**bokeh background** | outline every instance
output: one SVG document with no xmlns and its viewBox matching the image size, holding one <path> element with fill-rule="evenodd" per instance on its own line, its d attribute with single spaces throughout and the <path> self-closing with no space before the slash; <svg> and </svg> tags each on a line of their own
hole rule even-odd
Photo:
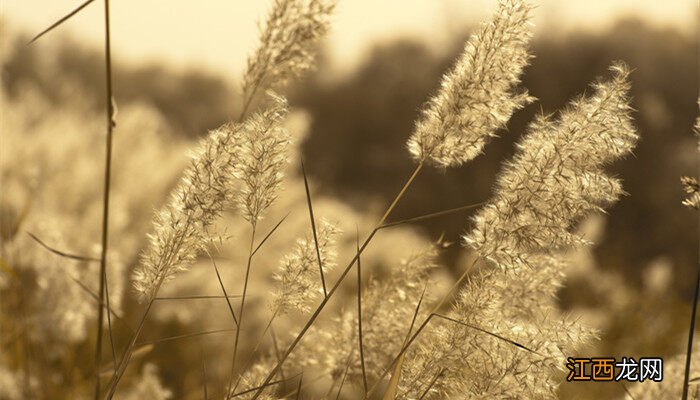
<svg viewBox="0 0 700 400">
<path fill-rule="evenodd" d="M 631 66 L 634 115 L 641 139 L 634 156 L 615 164 L 612 169 L 623 181 L 628 194 L 609 211 L 609 215 L 596 217 L 585 225 L 597 245 L 577 256 L 577 265 L 559 296 L 562 309 L 580 314 L 585 321 L 601 330 L 601 339 L 583 356 L 669 356 L 684 352 L 694 280 L 698 265 L 698 214 L 680 205 L 684 195 L 678 179 L 684 175 L 698 176 L 698 159 L 692 127 L 698 112 L 698 3 L 692 0 L 656 1 L 570 1 L 542 0 L 535 10 L 534 60 L 526 70 L 522 83 L 539 100 L 515 114 L 503 135 L 486 147 L 485 154 L 462 168 L 443 171 L 429 170 L 417 181 L 395 214 L 400 219 L 487 200 L 501 163 L 514 152 L 514 144 L 536 112 L 553 112 L 565 106 L 614 60 L 623 60 Z M 359 213 L 389 201 L 413 166 L 404 146 L 423 103 L 436 91 L 440 78 L 460 52 L 474 24 L 488 16 L 496 3 L 488 0 L 394 1 L 352 0 L 339 4 L 331 36 L 323 44 L 317 70 L 291 88 L 290 103 L 294 109 L 304 110 L 310 126 L 300 150 L 319 194 L 342 199 Z M 168 135 L 186 141 L 201 136 L 236 115 L 240 108 L 240 73 L 257 37 L 256 25 L 270 2 L 186 1 L 117 1 L 113 3 L 114 91 L 119 109 L 144 103 L 161 115 Z M 0 19 L 3 51 L 2 86 L 9 103 L 29 91 L 50 106 L 60 107 L 79 101 L 86 111 L 99 116 L 104 107 L 101 4 L 94 4 L 57 30 L 30 47 L 25 43 L 35 34 L 76 5 L 73 1 L 2 1 Z M 456 241 L 465 229 L 467 213 L 462 216 L 432 219 L 416 226 L 423 235 Z M 608 398 L 625 393 L 619 385 L 603 383 L 563 384 L 562 398 Z M 465 255 L 454 245 L 444 255 L 444 263 L 456 272 Z"/>
</svg>

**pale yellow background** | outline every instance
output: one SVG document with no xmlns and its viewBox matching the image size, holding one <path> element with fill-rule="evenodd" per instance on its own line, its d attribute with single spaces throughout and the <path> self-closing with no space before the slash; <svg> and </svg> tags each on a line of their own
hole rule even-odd
<svg viewBox="0 0 700 400">
<path fill-rule="evenodd" d="M 257 35 L 256 23 L 265 13 L 271 2 L 267 0 L 200 0 L 112 0 L 114 57 L 129 62 L 163 61 L 178 68 L 195 67 L 219 73 L 232 80 L 236 78 Z M 348 71 L 359 62 L 373 43 L 401 36 L 418 37 L 430 43 L 437 49 L 456 32 L 477 21 L 483 20 L 496 5 L 496 0 L 340 0 L 328 46 L 336 72 Z M 657 25 L 678 27 L 691 35 L 697 30 L 698 0 L 541 0 L 532 2 L 537 5 L 534 21 L 539 35 L 561 35 L 575 28 L 593 30 L 608 27 L 621 15 L 637 16 Z M 1 0 L 0 5 L 3 22 L 15 27 L 38 33 L 84 0 Z M 96 44 L 101 43 L 103 0 L 97 0 L 59 30 Z M 62 40 L 55 34 L 43 40 Z"/>
</svg>

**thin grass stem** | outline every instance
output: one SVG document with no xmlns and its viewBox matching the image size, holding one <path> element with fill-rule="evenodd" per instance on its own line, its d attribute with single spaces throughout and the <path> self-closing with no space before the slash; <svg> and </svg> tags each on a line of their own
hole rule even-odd
<svg viewBox="0 0 700 400">
<path fill-rule="evenodd" d="M 245 303 L 247 292 L 251 267 L 252 263 L 256 228 L 256 223 L 253 221 L 249 250 L 249 254 L 247 262 L 244 284 L 239 312 L 239 322 L 236 331 L 231 367 L 231 372 L 228 384 L 227 394 L 226 399 L 230 398 L 233 382 L 237 355 L 240 337 L 240 332 L 242 327 Z"/>
<path fill-rule="evenodd" d="M 158 301 L 182 300 L 193 300 L 214 299 L 222 299 L 227 297 L 229 298 L 240 298 L 240 295 L 230 295 L 226 296 L 218 295 L 196 295 L 192 296 L 172 296 L 156 297 L 155 300 Z"/>
<path fill-rule="evenodd" d="M 426 220 L 437 217 L 453 214 L 458 212 L 476 208 L 487 203 L 485 202 L 477 203 L 459 207 L 450 209 L 406 219 L 393 222 L 388 222 L 383 225 L 378 229 L 383 229 L 409 223 L 418 222 Z"/>
<path fill-rule="evenodd" d="M 690 370 L 692 358 L 692 353 L 697 310 L 698 300 L 700 289 L 700 271 L 698 271 L 694 293 L 694 296 L 688 336 L 688 340 L 685 366 L 682 399 L 687 400 L 689 392 L 689 384 Z"/>
<path fill-rule="evenodd" d="M 431 381 L 427 388 L 424 391 L 420 397 L 419 400 L 423 400 L 429 392 L 432 387 L 434 386 L 437 381 L 442 375 L 446 369 L 442 368 Z"/>
<path fill-rule="evenodd" d="M 278 315 L 279 309 L 274 311 L 274 312 L 262 333 L 258 338 L 249 358 L 245 366 L 241 372 L 232 390 L 235 392 L 239 385 L 243 377 L 243 373 L 244 373 L 249 369 L 252 364 L 254 360 L 254 356 L 267 332 L 271 327 L 273 322 Z M 284 379 L 284 377 L 281 378 Z"/>
<path fill-rule="evenodd" d="M 323 291 L 324 297 L 328 296 L 325 279 L 320 251 L 318 241 L 316 225 L 313 210 L 312 200 L 311 196 L 306 172 L 303 160 L 301 160 L 301 166 L 304 183 L 307 202 L 311 224 L 315 248 L 318 262 L 319 266 L 319 270 Z"/>
<path fill-rule="evenodd" d="M 95 386 L 94 399 L 98 400 L 100 393 L 100 381 L 99 370 L 101 362 L 105 291 L 107 285 L 106 277 L 109 231 L 109 215 L 111 180 L 112 152 L 113 140 L 114 116 L 112 88 L 111 44 L 110 21 L 110 0 L 104 1 L 105 47 L 106 113 L 106 132 L 103 199 L 100 269 L 99 277 L 100 283 L 98 293 L 99 299 L 97 323 L 97 335 L 95 357 Z"/>
<path fill-rule="evenodd" d="M 50 26 L 35 36 L 27 43 L 28 45 L 33 43 L 46 34 L 56 28 L 63 23 L 75 15 L 94 1 L 95 0 L 87 0 L 72 11 L 63 17 L 58 20 Z"/>
<path fill-rule="evenodd" d="M 216 273 L 217 279 L 222 290 L 225 299 L 229 309 L 236 328 L 238 328 L 239 324 L 238 319 L 237 319 L 230 300 L 220 275 L 218 268 L 214 259 L 210 252 L 206 251 L 209 256 Z"/>
<path fill-rule="evenodd" d="M 116 371 L 116 365 L 117 359 L 116 355 L 115 344 L 113 335 L 111 317 L 111 312 L 106 313 L 107 318 L 108 330 L 108 334 L 110 342 L 111 351 L 114 368 Z M 105 283 L 105 294 L 106 306 L 108 310 L 111 309 L 110 305 L 109 288 Z M 107 275 L 106 269 L 103 278 L 105 282 L 108 282 L 106 273 Z"/>
<path fill-rule="evenodd" d="M 47 250 L 62 257 L 63 257 L 80 261 L 89 262 L 100 262 L 100 258 L 96 258 L 78 255 L 62 251 L 52 247 L 47 244 L 32 233 L 28 231 L 28 235 L 36 242 Z"/>
<path fill-rule="evenodd" d="M 362 310 L 362 285 L 361 262 L 361 258 L 358 254 L 357 261 L 357 296 L 358 318 L 358 333 L 360 357 L 361 366 L 363 381 L 364 392 L 368 392 L 368 387 L 364 355 L 363 336 L 362 321 L 363 317 Z M 356 229 L 356 250 L 359 255 L 359 229 Z"/>
<path fill-rule="evenodd" d="M 384 224 L 386 220 L 411 185 L 422 169 L 424 164 L 420 162 L 412 173 L 373 230 L 365 240 L 360 249 L 350 261 L 326 297 L 321 302 L 300 332 L 286 350 L 282 358 L 270 372 L 266 378 L 264 383 L 269 383 L 281 367 L 281 366 L 296 347 L 308 330 L 314 323 L 333 295 L 340 286 L 359 256 L 369 244 L 378 231 L 380 226 Z M 262 390 L 258 390 L 254 395 L 252 400 L 256 399 L 262 394 Z"/>
<path fill-rule="evenodd" d="M 157 344 L 176 340 L 208 335 L 220 333 L 233 332 L 237 329 L 225 328 L 226 329 L 221 329 L 205 331 L 191 333 L 179 335 L 172 336 L 145 342 L 139 343 L 135 346 L 139 347 L 153 345 Z"/>
</svg>

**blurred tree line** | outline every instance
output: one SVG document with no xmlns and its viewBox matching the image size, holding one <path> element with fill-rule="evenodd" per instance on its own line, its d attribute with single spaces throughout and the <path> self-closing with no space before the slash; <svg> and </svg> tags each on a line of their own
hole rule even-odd
<svg viewBox="0 0 700 400">
<path fill-rule="evenodd" d="M 513 154 L 514 144 L 536 112 L 552 113 L 566 106 L 569 100 L 586 91 L 590 82 L 600 75 L 607 76 L 607 69 L 613 60 L 622 60 L 631 65 L 633 106 L 637 111 L 635 117 L 641 138 L 634 156 L 612 166 L 629 194 L 611 209 L 605 238 L 596 249 L 598 261 L 603 268 L 621 268 L 633 282 L 639 280 L 639 270 L 656 257 L 667 256 L 675 267 L 678 288 L 689 299 L 698 255 L 697 216 L 680 205 L 684 195 L 679 185 L 680 175 L 697 175 L 698 166 L 692 127 L 698 112 L 698 39 L 670 30 L 656 30 L 637 20 L 623 20 L 610 31 L 599 33 L 575 33 L 565 37 L 536 36 L 532 48 L 535 57 L 524 75 L 523 84 L 538 101 L 516 114 L 509 124 L 508 130 L 486 147 L 485 154 L 462 168 L 442 171 L 429 167 L 415 184 L 394 217 L 405 218 L 483 201 L 489 198 L 492 185 L 503 161 Z M 457 40 L 451 50 L 438 57 L 422 44 L 405 41 L 376 47 L 364 65 L 346 80 L 330 85 L 319 79 L 312 80 L 295 92 L 293 102 L 312 112 L 312 134 L 303 147 L 309 170 L 320 179 L 328 190 L 346 198 L 359 191 L 369 196 L 381 195 L 388 202 L 413 168 L 404 146 L 422 105 L 437 88 L 442 73 L 447 70 L 461 51 L 464 40 Z M 422 223 L 435 237 L 443 231 L 454 240 L 466 229 L 466 217 L 451 216 Z"/>
<path fill-rule="evenodd" d="M 600 267 L 622 270 L 632 283 L 639 283 L 639 270 L 659 256 L 668 257 L 675 269 L 675 285 L 682 297 L 690 298 L 697 259 L 698 232 L 696 216 L 680 205 L 683 195 L 679 182 L 680 175 L 697 175 L 698 165 L 691 128 L 698 111 L 698 38 L 651 27 L 637 20 L 623 20 L 605 33 L 573 33 L 564 37 L 536 36 L 532 46 L 533 60 L 524 77 L 524 86 L 540 100 L 515 114 L 506 133 L 488 145 L 484 155 L 462 168 L 444 171 L 428 168 L 412 188 L 393 218 L 405 218 L 487 200 L 502 161 L 513 155 L 514 144 L 536 112 L 554 113 L 584 91 L 595 77 L 604 74 L 613 60 L 625 60 L 633 69 L 633 104 L 641 139 L 634 156 L 612 166 L 629 194 L 611 209 L 605 238 L 595 250 Z M 291 105 L 308 110 L 312 118 L 311 132 L 303 147 L 308 172 L 318 180 L 323 191 L 339 196 L 362 209 L 370 199 L 389 201 L 413 164 L 404 148 L 423 103 L 436 91 L 441 77 L 461 51 L 467 32 L 446 51 L 439 55 L 423 44 L 405 40 L 379 45 L 356 71 L 340 80 L 325 80 L 323 60 L 318 71 L 292 90 Z M 193 70 L 178 73 L 160 65 L 128 66 L 117 63 L 114 68 L 115 96 L 118 103 L 144 101 L 161 111 L 175 131 L 187 136 L 199 136 L 237 114 L 238 92 L 217 75 Z M 98 113 L 103 107 L 103 62 L 100 50 L 83 48 L 77 41 L 64 37 L 48 61 L 42 46 L 24 46 L 29 37 L 18 35 L 11 45 L 14 49 L 2 72 L 2 83 L 12 97 L 29 81 L 55 103 L 67 101 L 76 93 L 64 90 L 63 82 L 70 80 L 83 89 Z M 467 227 L 466 213 L 420 223 L 433 237 L 443 233 L 455 240 Z"/>
</svg>

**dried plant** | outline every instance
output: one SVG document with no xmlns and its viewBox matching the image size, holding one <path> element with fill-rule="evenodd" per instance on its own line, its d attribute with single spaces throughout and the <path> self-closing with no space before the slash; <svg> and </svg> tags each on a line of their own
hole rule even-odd
<svg viewBox="0 0 700 400">
<path fill-rule="evenodd" d="M 419 161 L 425 160 L 442 167 L 459 166 L 478 156 L 489 139 L 496 135 L 496 131 L 505 127 L 513 112 L 534 100 L 525 90 L 515 91 L 522 73 L 530 58 L 527 47 L 531 34 L 528 28 L 530 17 L 530 7 L 526 2 L 515 0 L 501 0 L 495 16 L 468 40 L 463 53 L 451 71 L 445 75 L 437 95 L 430 99 L 408 143 L 408 148 L 412 156 Z"/>
<path fill-rule="evenodd" d="M 530 127 L 527 135 L 518 146 L 518 151 L 513 160 L 507 163 L 496 185 L 494 198 L 473 218 L 475 228 L 464 237 L 466 243 L 483 257 L 503 268 L 512 267 L 527 261 L 527 254 L 554 250 L 585 242 L 570 231 L 573 225 L 590 212 L 599 211 L 616 200 L 623 192 L 619 181 L 606 175 L 602 169 L 604 165 L 629 153 L 636 143 L 637 136 L 631 122 L 627 93 L 629 89 L 628 72 L 624 65 L 618 63 L 610 68 L 614 75 L 611 80 L 594 84 L 595 95 L 573 101 L 570 108 L 562 112 L 557 121 L 541 115 Z"/>
<path fill-rule="evenodd" d="M 254 225 L 274 199 L 281 182 L 281 167 L 285 161 L 284 153 L 289 141 L 281 123 L 287 111 L 286 104 L 281 98 L 276 98 L 274 105 L 265 111 L 254 115 L 241 124 L 227 124 L 211 132 L 204 141 L 168 205 L 156 215 L 154 222 L 155 232 L 150 235 L 150 246 L 143 256 L 142 265 L 134 272 L 134 286 L 144 300 L 152 301 L 162 284 L 187 267 L 207 245 L 212 238 L 210 229 L 216 220 L 229 205 L 236 202 L 249 222 Z"/>
<path fill-rule="evenodd" d="M 329 30 L 330 18 L 335 6 L 335 2 L 328 0 L 275 0 L 275 4 L 271 9 L 267 17 L 264 28 L 261 32 L 258 48 L 248 60 L 246 72 L 243 77 L 243 91 L 246 98 L 243 113 L 247 110 L 256 92 L 266 88 L 273 88 L 285 85 L 290 79 L 299 77 L 314 66 L 314 48 Z"/>
<path fill-rule="evenodd" d="M 451 312 L 451 320 L 443 321 L 425 337 L 420 348 L 404 365 L 405 390 L 409 399 L 425 394 L 426 398 L 555 398 L 559 380 L 552 372 L 565 366 L 564 359 L 595 334 L 579 325 L 575 319 L 559 315 L 550 303 L 563 278 L 564 264 L 556 252 L 583 242 L 569 230 L 590 212 L 600 211 L 622 193 L 619 184 L 606 176 L 600 167 L 632 150 L 636 137 L 629 115 L 627 70 L 622 64 L 612 66 L 613 79 L 595 84 L 595 95 L 574 101 L 570 109 L 563 111 L 556 123 L 543 116 L 534 122 L 520 143 L 514 159 L 507 163 L 497 182 L 494 196 L 473 219 L 474 226 L 464 241 L 495 268 L 487 268 L 471 279 L 460 292 Z M 540 373 L 529 373 L 533 368 Z"/>
<path fill-rule="evenodd" d="M 274 312 L 283 315 L 293 310 L 307 313 L 311 308 L 311 304 L 322 294 L 319 273 L 317 266 L 318 261 L 313 238 L 310 231 L 304 238 L 298 239 L 292 252 L 284 257 L 278 272 L 274 275 L 274 279 L 278 281 L 279 286 L 274 295 L 274 299 L 271 306 Z M 339 229 L 334 225 L 326 220 L 322 220 L 319 226 L 317 240 L 324 273 L 328 273 L 335 265 L 336 251 L 334 246 L 336 238 L 340 233 Z"/>
<path fill-rule="evenodd" d="M 228 122 L 204 137 L 167 202 L 155 215 L 149 240 L 142 245 L 142 224 L 121 222 L 136 213 L 143 194 L 130 197 L 117 173 L 112 197 L 127 204 L 112 207 L 114 244 L 107 284 L 113 303 L 106 308 L 91 266 L 97 258 L 80 246 L 81 257 L 53 249 L 34 255 L 18 234 L 20 226 L 27 226 L 60 248 L 72 248 L 81 240 L 64 236 L 55 226 L 72 222 L 45 218 L 50 212 L 23 220 L 23 199 L 2 204 L 2 215 L 12 215 L 12 223 L 2 223 L 2 267 L 12 273 L 0 273 L 0 291 L 17 294 L 18 288 L 35 287 L 35 303 L 14 295 L 11 330 L 0 326 L 0 345 L 8 332 L 27 336 L 24 350 L 34 343 L 52 344 L 63 352 L 47 352 L 43 360 L 62 364 L 66 353 L 91 339 L 85 326 L 98 312 L 119 318 L 124 331 L 115 347 L 110 317 L 108 327 L 113 360 L 106 364 L 97 350 L 98 371 L 84 370 L 86 376 L 98 376 L 112 376 L 105 398 L 116 396 L 118 383 L 127 376 L 118 398 L 171 399 L 180 392 L 163 387 L 154 364 L 146 363 L 139 374 L 126 372 L 133 360 L 163 343 L 235 331 L 235 338 L 219 339 L 212 364 L 202 351 L 197 364 L 182 364 L 201 380 L 205 397 L 246 398 L 375 398 L 385 386 L 384 399 L 556 399 L 565 358 L 598 334 L 559 309 L 555 298 L 566 277 L 568 250 L 589 243 L 574 229 L 585 217 L 604 211 L 624 193 L 621 182 L 604 170 L 609 163 L 631 154 L 638 138 L 631 120 L 629 71 L 623 63 L 612 64 L 612 78 L 593 83 L 593 93 L 576 99 L 556 117 L 539 115 L 530 125 L 497 179 L 493 195 L 471 219 L 463 244 L 474 262 L 454 281 L 440 264 L 440 249 L 449 245 L 442 238 L 433 243 L 404 224 L 455 212 L 451 210 L 391 223 L 391 215 L 424 166 L 457 167 L 477 157 L 517 111 L 534 100 L 519 83 L 531 56 L 528 51 L 531 6 L 523 0 L 501 0 L 493 18 L 468 39 L 464 51 L 423 110 L 406 145 L 417 166 L 363 241 L 342 241 L 342 222 L 314 221 L 312 197 L 304 171 L 305 202 L 293 192 L 276 205 L 290 160 L 291 135 L 284 123 L 288 113 L 287 100 L 271 92 L 256 112 L 246 115 L 258 90 L 280 88 L 314 66 L 313 49 L 327 32 L 334 2 L 319 0 L 276 0 L 244 75 L 241 120 Z M 74 399 L 87 398 L 83 376 L 33 377 L 28 361 L 22 365 L 3 351 L 0 355 L 0 397 L 19 398 L 41 393 L 39 382 L 57 386 L 70 381 L 78 388 L 59 392 Z M 177 306 L 201 315 L 176 324 L 166 318 L 154 320 L 153 336 L 169 333 L 173 326 L 189 328 L 225 315 L 227 326 L 146 341 L 140 339 L 152 306 L 165 301 L 216 300 L 220 306 Z M 141 256 L 132 274 L 134 288 L 144 305 L 137 326 L 121 316 L 122 281 L 123 256 L 135 260 Z M 178 274 L 196 290 L 216 288 L 221 295 L 172 293 L 159 298 L 160 289 Z M 12 110 L 11 126 L 32 131 L 32 110 Z M 277 214 L 292 215 L 307 206 L 313 224 L 276 221 Z M 394 241 L 408 238 L 429 244 L 407 256 Z M 682 178 L 690 197 L 684 204 L 698 208 L 698 181 Z M 177 147 L 165 141 L 148 144 L 162 161 Z M 71 182 L 74 214 L 89 196 Z M 234 237 L 250 234 L 250 241 L 225 242 L 221 227 L 229 222 Z M 361 217 L 346 203 L 328 200 L 348 220 Z M 356 292 L 341 286 L 352 268 L 357 268 Z M 13 190 L 36 178 L 22 175 L 11 180 Z M 79 146 L 67 146 L 56 163 L 64 163 Z M 385 241 L 369 256 L 369 244 L 380 234 Z M 173 172 L 160 179 L 159 193 L 169 188 Z M 0 323 L 10 319 L 7 305 L 0 308 Z M 37 322 L 20 320 L 23 310 L 29 310 Z M 185 344 L 173 355 L 191 357 Z M 349 260 L 344 268 L 334 268 L 342 255 Z M 12 149 L 23 149 L 18 138 L 12 135 Z M 51 145 L 29 155 L 51 154 Z M 216 381 L 216 397 L 208 394 L 211 381 Z M 288 184 L 301 185 L 301 177 L 293 175 Z M 169 170 L 179 171 L 180 163 L 168 162 Z M 152 129 L 128 125 L 128 132 Z M 136 162 L 124 164 L 126 170 L 140 168 Z M 189 390 L 194 379 L 188 379 L 181 390 Z M 331 299 L 353 300 L 353 306 Z M 76 229 L 87 220 L 67 225 Z M 389 228 L 403 232 L 392 237 Z M 242 291 L 229 289 L 233 281 Z M 22 385 L 14 382 L 22 371 Z M 266 312 L 273 315 L 264 326 Z"/>
<path fill-rule="evenodd" d="M 694 177 L 683 176 L 681 179 L 682 186 L 687 195 L 686 199 L 683 200 L 682 204 L 688 207 L 696 210 L 700 210 L 700 182 Z M 700 116 L 695 120 L 694 131 L 697 142 L 697 147 L 699 153 L 700 151 Z M 700 107 L 700 99 L 698 99 L 698 104 Z"/>
</svg>

